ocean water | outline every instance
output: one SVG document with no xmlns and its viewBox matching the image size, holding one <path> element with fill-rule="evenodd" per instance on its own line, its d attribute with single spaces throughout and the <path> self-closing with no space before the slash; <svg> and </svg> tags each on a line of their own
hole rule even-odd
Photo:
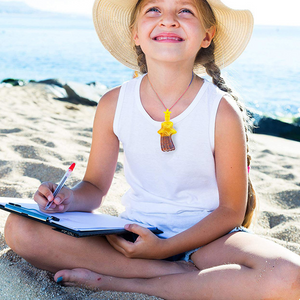
<svg viewBox="0 0 300 300">
<path fill-rule="evenodd" d="M 50 78 L 60 78 L 66 81 L 75 81 L 83 83 L 98 81 L 109 87 L 119 85 L 132 77 L 133 71 L 127 68 L 114 59 L 102 46 L 94 30 L 92 19 L 81 16 L 73 16 L 54 14 L 0 14 L 0 81 L 6 78 L 15 78 L 40 80 Z M 247 48 L 237 61 L 222 71 L 226 80 L 238 93 L 248 107 L 267 115 L 280 118 L 298 116 L 300 111 L 300 27 L 256 26 L 251 40 Z"/>
</svg>

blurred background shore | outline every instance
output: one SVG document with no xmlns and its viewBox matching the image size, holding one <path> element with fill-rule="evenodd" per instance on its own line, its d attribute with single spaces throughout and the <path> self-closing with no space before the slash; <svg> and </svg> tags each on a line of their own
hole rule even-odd
<svg viewBox="0 0 300 300">
<path fill-rule="evenodd" d="M 66 81 L 73 81 L 81 83 L 98 82 L 110 88 L 121 84 L 132 77 L 132 71 L 116 61 L 104 48 L 99 41 L 93 26 L 91 15 L 67 14 L 43 11 L 30 7 L 25 2 L 0 1 L 0 81 L 7 78 L 14 78 L 28 80 L 42 80 L 58 77 Z M 300 67 L 300 62 L 298 58 L 300 51 L 300 26 L 255 25 L 252 38 L 244 53 L 233 64 L 222 71 L 226 80 L 239 94 L 249 109 L 254 110 L 265 115 L 291 121 L 299 117 L 300 87 L 299 81 Z"/>
<path fill-rule="evenodd" d="M 58 181 L 72 161 L 76 161 L 76 169 L 67 184 L 71 186 L 81 180 L 84 174 L 91 144 L 93 119 L 97 103 L 105 91 L 132 78 L 133 72 L 120 64 L 103 48 L 94 31 L 91 17 L 76 14 L 68 15 L 59 13 L 40 11 L 21 2 L 0 1 L 0 151 L 0 197 L 14 197 L 31 198 L 41 182 L 48 180 Z M 226 80 L 239 94 L 253 116 L 257 127 L 251 137 L 252 167 L 250 172 L 259 200 L 259 209 L 252 230 L 300 254 L 300 135 L 299 130 L 300 96 L 300 61 L 297 56 L 300 51 L 300 27 L 255 25 L 252 41 L 240 58 L 223 72 Z M 137 294 L 102 292 L 91 292 L 83 289 L 61 287 L 54 283 L 50 273 L 38 270 L 16 255 L 9 249 L 4 240 L 4 225 L 8 214 L 0 210 L 0 299 L 157 299 Z M 110 193 L 100 211 L 116 215 L 123 210 L 119 197 L 128 189 L 123 172 L 123 151 L 121 147 L 118 163 Z"/>
</svg>

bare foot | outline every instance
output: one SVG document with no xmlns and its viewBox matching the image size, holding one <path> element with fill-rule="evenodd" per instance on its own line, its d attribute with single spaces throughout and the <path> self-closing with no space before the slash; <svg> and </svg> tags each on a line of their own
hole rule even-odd
<svg viewBox="0 0 300 300">
<path fill-rule="evenodd" d="M 126 292 L 131 290 L 127 290 L 128 287 L 126 283 L 130 283 L 130 281 L 134 281 L 134 279 L 130 279 L 120 278 L 104 275 L 82 268 L 76 268 L 71 270 L 63 270 L 59 271 L 55 274 L 54 279 L 56 282 L 66 286 L 77 286 L 95 290 L 124 290 L 122 287 L 126 288 Z M 195 272 L 199 271 L 193 263 L 182 261 L 173 262 L 181 269 L 176 271 L 178 272 L 172 274 Z"/>
<path fill-rule="evenodd" d="M 63 270 L 59 271 L 55 274 L 54 279 L 56 282 L 66 286 L 77 286 L 95 290 L 108 290 L 110 285 L 109 284 L 113 277 L 107 276 L 100 274 L 94 272 L 87 269 L 79 268 L 69 270 Z"/>
</svg>

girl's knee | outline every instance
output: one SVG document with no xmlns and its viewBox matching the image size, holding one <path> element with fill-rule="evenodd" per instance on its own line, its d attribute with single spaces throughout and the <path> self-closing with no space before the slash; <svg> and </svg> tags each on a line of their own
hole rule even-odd
<svg viewBox="0 0 300 300">
<path fill-rule="evenodd" d="M 297 261 L 289 261 L 284 263 L 282 267 L 283 270 L 284 268 L 283 275 L 283 280 L 286 280 L 286 288 L 287 288 L 291 290 L 291 296 L 293 296 L 298 300 L 300 297 L 300 259 L 297 259 Z M 293 299 L 292 297 L 289 299 Z"/>
<path fill-rule="evenodd" d="M 18 224 L 18 218 L 16 215 L 12 214 L 10 214 L 7 219 L 5 226 L 4 231 L 5 240 L 8 246 L 13 249 L 14 247 L 14 243 L 15 239 L 14 235 L 16 234 L 16 229 L 18 228 L 16 225 L 17 222 Z"/>
<path fill-rule="evenodd" d="M 277 258 L 279 259 L 273 261 L 267 275 L 266 275 L 268 290 L 271 295 L 266 295 L 273 297 L 282 297 L 282 299 L 299 299 L 300 295 L 300 259 L 292 260 L 288 260 L 281 258 Z"/>
<path fill-rule="evenodd" d="M 14 214 L 10 214 L 7 219 L 4 230 L 4 234 L 7 245 L 15 252 L 22 256 L 21 252 L 26 251 L 29 247 L 33 245 L 32 241 L 33 237 L 32 232 L 33 232 L 34 222 L 30 220 L 20 216 Z"/>
</svg>

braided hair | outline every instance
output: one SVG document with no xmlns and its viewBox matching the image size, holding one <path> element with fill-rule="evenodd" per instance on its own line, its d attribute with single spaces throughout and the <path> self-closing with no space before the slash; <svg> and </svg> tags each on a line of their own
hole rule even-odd
<svg viewBox="0 0 300 300">
<path fill-rule="evenodd" d="M 214 56 L 215 45 L 213 40 L 208 48 L 201 48 L 196 57 L 195 63 L 199 63 L 204 66 L 208 75 L 212 78 L 212 82 L 221 90 L 229 94 L 235 101 L 235 102 L 242 113 L 245 132 L 247 146 L 247 166 L 249 171 L 250 169 L 251 157 L 249 149 L 249 140 L 248 136 L 250 131 L 249 119 L 247 116 L 245 108 L 237 96 L 233 92 L 231 88 L 226 85 L 225 81 L 221 75 L 220 68 L 216 65 L 215 61 Z M 256 194 L 251 181 L 249 174 L 248 175 L 248 194 L 247 205 L 244 220 L 242 224 L 245 227 L 249 227 L 251 223 L 252 219 L 256 206 Z"/>
</svg>

